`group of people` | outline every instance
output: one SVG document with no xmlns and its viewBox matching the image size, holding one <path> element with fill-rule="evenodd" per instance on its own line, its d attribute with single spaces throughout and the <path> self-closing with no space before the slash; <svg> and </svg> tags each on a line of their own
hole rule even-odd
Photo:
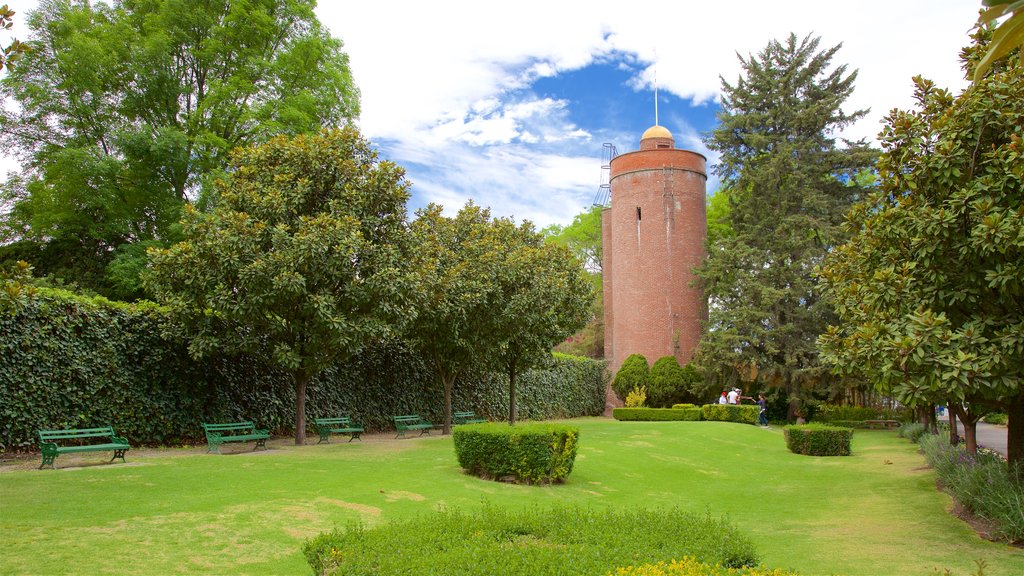
<svg viewBox="0 0 1024 576">
<path fill-rule="evenodd" d="M 754 397 L 743 396 L 741 388 L 733 388 L 730 390 L 723 390 L 718 401 L 719 404 L 728 404 L 737 405 L 741 404 L 742 400 L 747 399 L 753 401 Z M 768 427 L 768 423 L 766 415 L 766 400 L 764 394 L 759 394 L 756 402 L 759 408 L 758 424 L 763 427 Z"/>
</svg>

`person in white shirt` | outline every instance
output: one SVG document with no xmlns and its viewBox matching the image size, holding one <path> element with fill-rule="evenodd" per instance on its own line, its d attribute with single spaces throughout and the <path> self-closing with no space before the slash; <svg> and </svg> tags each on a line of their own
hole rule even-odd
<svg viewBox="0 0 1024 576">
<path fill-rule="evenodd" d="M 739 400 L 740 395 L 738 389 L 734 388 L 728 393 L 727 400 L 727 404 L 737 404 Z"/>
</svg>

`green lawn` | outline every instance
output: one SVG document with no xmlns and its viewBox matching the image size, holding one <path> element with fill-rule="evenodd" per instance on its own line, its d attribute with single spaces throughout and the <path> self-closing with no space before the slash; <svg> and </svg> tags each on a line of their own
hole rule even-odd
<svg viewBox="0 0 1024 576">
<path fill-rule="evenodd" d="M 866 575 L 933 574 L 936 567 L 967 575 L 978 558 L 987 561 L 986 576 L 1024 574 L 1024 550 L 983 541 L 965 524 L 947 514 L 951 500 L 934 489 L 934 476 L 912 445 L 889 431 L 856 431 L 852 457 L 816 458 L 789 454 L 779 430 L 716 422 L 619 422 L 603 419 L 572 420 L 581 430 L 581 446 L 575 469 L 566 485 L 531 488 L 485 481 L 460 473 L 449 436 L 393 441 L 391 436 L 371 436 L 364 442 L 296 447 L 284 440 L 272 442 L 269 452 L 205 455 L 205 448 L 129 451 L 126 464 L 94 465 L 105 458 L 99 453 L 57 458 L 58 470 L 34 470 L 24 461 L 0 467 L 0 574 L 309 574 L 300 550 L 304 539 L 353 520 L 375 523 L 446 507 L 476 508 L 484 501 L 503 506 L 574 504 L 586 506 L 670 506 L 727 516 L 754 540 L 767 566 L 795 569 L 805 575 L 830 574 Z M 235 445 L 224 452 L 244 450 Z"/>
</svg>

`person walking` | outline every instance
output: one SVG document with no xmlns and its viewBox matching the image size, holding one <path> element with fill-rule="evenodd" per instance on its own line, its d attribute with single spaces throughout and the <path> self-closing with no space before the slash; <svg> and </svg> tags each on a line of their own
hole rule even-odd
<svg viewBox="0 0 1024 576">
<path fill-rule="evenodd" d="M 759 408 L 758 422 L 761 427 L 769 428 L 768 421 L 766 415 L 766 400 L 764 394 L 759 394 L 759 397 L 757 401 Z"/>
</svg>

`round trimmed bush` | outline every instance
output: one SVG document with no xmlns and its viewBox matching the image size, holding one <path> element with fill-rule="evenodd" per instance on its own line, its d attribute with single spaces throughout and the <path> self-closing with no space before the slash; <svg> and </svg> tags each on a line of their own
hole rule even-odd
<svg viewBox="0 0 1024 576">
<path fill-rule="evenodd" d="M 687 394 L 685 376 L 683 369 L 674 356 L 670 355 L 658 359 L 651 368 L 648 379 L 648 400 L 651 407 L 660 408 L 670 406 L 675 403 L 679 403 L 686 399 Z"/>
<path fill-rule="evenodd" d="M 817 424 L 809 424 L 805 425 L 790 425 L 783 428 L 787 446 L 790 451 L 798 454 L 818 456 L 847 456 L 851 454 L 851 441 L 854 430 L 850 428 L 836 427 Z"/>
<path fill-rule="evenodd" d="M 577 452 L 579 429 L 573 426 L 543 423 L 528 423 L 512 426 L 502 423 L 486 423 L 457 426 L 452 433 L 459 465 L 471 474 L 490 479 L 505 480 L 533 484 L 561 483 L 565 481 L 572 469 Z"/>
<path fill-rule="evenodd" d="M 641 354 L 631 354 L 623 363 L 617 372 L 612 383 L 612 388 L 620 400 L 624 400 L 631 391 L 635 388 L 639 388 L 648 384 L 649 370 L 647 359 Z"/>
</svg>

